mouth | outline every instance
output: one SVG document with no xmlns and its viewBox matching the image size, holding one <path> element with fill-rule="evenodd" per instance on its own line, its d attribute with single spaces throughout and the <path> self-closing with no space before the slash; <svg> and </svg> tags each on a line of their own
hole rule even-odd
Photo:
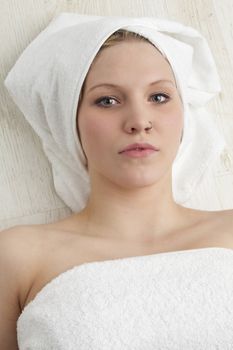
<svg viewBox="0 0 233 350">
<path fill-rule="evenodd" d="M 125 152 L 134 150 L 135 151 L 142 152 L 146 150 L 150 150 L 157 151 L 159 150 L 154 146 L 148 143 L 144 143 L 140 142 L 142 143 L 137 143 L 131 144 L 127 146 L 118 153 L 123 153 Z"/>
<path fill-rule="evenodd" d="M 147 148 L 135 148 L 133 149 L 132 149 L 120 152 L 120 154 L 121 154 L 128 157 L 137 158 L 147 157 L 155 154 L 159 152 L 156 150 L 151 149 Z"/>
</svg>

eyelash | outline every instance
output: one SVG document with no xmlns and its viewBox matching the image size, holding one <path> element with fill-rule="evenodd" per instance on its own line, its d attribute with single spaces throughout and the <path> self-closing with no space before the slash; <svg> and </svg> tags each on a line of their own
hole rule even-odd
<svg viewBox="0 0 233 350">
<path fill-rule="evenodd" d="M 102 108 L 110 108 L 108 106 L 111 106 L 113 105 L 109 104 L 107 107 L 105 104 L 105 106 L 100 104 L 103 100 L 110 99 L 114 99 L 114 100 L 116 99 L 110 96 L 104 96 L 100 98 L 95 101 L 95 104 Z M 159 93 L 151 95 L 154 96 L 162 96 L 166 98 L 166 100 L 162 102 L 157 102 L 157 104 L 164 104 L 168 102 L 171 98 L 166 94 L 162 93 Z"/>
</svg>

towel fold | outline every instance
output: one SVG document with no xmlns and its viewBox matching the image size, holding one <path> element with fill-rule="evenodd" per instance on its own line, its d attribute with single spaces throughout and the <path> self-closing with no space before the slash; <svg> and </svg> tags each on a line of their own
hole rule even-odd
<svg viewBox="0 0 233 350">
<path fill-rule="evenodd" d="M 19 350 L 147 350 L 217 350 L 233 350 L 233 250 L 222 248 L 203 248 L 190 250 L 155 254 L 144 256 L 87 263 L 72 268 L 62 273 L 49 282 L 24 309 L 17 322 L 17 331 Z"/>
<path fill-rule="evenodd" d="M 174 21 L 145 17 L 112 17 L 85 15 L 80 15 L 76 13 L 61 13 L 28 45 L 6 77 L 5 84 L 11 96 L 35 131 L 41 139 L 44 151 L 51 163 L 55 188 L 58 194 L 68 206 L 76 213 L 85 207 L 90 191 L 90 185 L 88 173 L 85 164 L 85 159 L 76 130 L 76 117 L 77 105 L 81 88 L 87 73 L 94 58 L 104 41 L 115 31 L 122 28 L 138 33 L 150 40 L 162 53 L 168 60 L 173 70 L 184 105 L 184 130 L 183 139 L 173 164 L 172 173 L 172 187 L 174 199 L 177 203 L 183 204 L 189 199 L 200 182 L 205 172 L 218 158 L 226 146 L 225 140 L 219 132 L 211 114 L 206 109 L 206 103 L 220 92 L 220 85 L 215 63 L 206 40 L 197 30 Z"/>
</svg>

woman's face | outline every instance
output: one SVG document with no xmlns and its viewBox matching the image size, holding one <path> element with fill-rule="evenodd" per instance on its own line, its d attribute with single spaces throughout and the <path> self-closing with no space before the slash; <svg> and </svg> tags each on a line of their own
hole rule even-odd
<svg viewBox="0 0 233 350">
<path fill-rule="evenodd" d="M 87 75 L 83 94 L 83 98 L 78 110 L 77 123 L 83 148 L 88 160 L 88 169 L 90 177 L 103 177 L 123 187 L 128 188 L 151 185 L 160 179 L 171 167 L 179 148 L 183 125 L 183 106 L 176 87 L 174 76 L 169 64 L 154 46 L 146 42 L 128 41 L 103 49 L 94 61 Z M 160 150 L 147 156 L 138 158 L 134 158 L 119 152 L 128 145 L 139 142 L 149 143 Z M 152 129 L 148 131 L 147 128 L 152 122 Z"/>
</svg>

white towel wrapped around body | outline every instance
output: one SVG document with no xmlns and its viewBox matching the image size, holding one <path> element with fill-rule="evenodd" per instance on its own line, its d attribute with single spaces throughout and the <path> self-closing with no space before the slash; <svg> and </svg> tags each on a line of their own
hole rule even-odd
<svg viewBox="0 0 233 350">
<path fill-rule="evenodd" d="M 78 212 L 85 207 L 90 191 L 89 175 L 85 166 L 85 159 L 76 130 L 76 114 L 80 91 L 91 64 L 104 41 L 113 33 L 121 28 L 141 34 L 157 47 L 168 60 L 173 70 L 175 77 L 184 105 L 184 132 L 182 141 L 172 168 L 172 187 L 174 199 L 177 203 L 183 204 L 190 198 L 206 171 L 220 155 L 226 146 L 225 140 L 218 130 L 211 115 L 206 111 L 206 103 L 220 92 L 219 78 L 216 69 L 215 63 L 205 38 L 195 29 L 174 21 L 145 17 L 110 17 L 86 15 L 80 15 L 76 13 L 60 13 L 32 42 L 24 51 L 6 77 L 5 84 L 11 96 L 41 139 L 44 151 L 52 165 L 54 184 L 57 193 L 73 211 Z"/>
<path fill-rule="evenodd" d="M 18 344 L 20 350 L 205 350 L 233 350 L 233 250 L 224 248 L 203 248 L 135 257 L 86 263 L 72 268 L 62 273 L 49 282 L 24 309 L 17 323 Z"/>
</svg>

